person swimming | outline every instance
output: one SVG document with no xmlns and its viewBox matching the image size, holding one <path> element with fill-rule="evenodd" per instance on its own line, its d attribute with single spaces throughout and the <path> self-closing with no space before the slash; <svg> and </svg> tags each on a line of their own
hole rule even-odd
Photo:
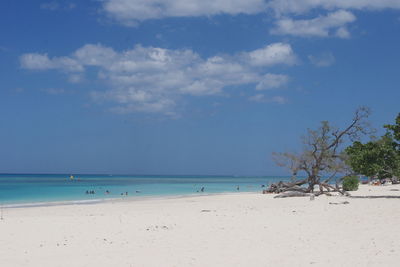
<svg viewBox="0 0 400 267">
<path fill-rule="evenodd" d="M 205 188 L 203 186 L 200 191 L 203 192 L 204 192 Z"/>
</svg>

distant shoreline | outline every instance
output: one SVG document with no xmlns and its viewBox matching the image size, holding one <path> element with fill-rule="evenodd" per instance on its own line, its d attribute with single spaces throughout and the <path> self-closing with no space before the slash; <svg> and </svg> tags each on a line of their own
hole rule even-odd
<svg viewBox="0 0 400 267">
<path fill-rule="evenodd" d="M 142 201 L 147 200 L 179 199 L 183 198 L 202 197 L 210 196 L 227 195 L 250 194 L 261 194 L 261 192 L 245 191 L 240 192 L 232 192 L 210 193 L 195 193 L 191 194 L 171 195 L 159 195 L 137 196 L 132 196 L 109 198 L 102 198 L 86 200 L 77 200 L 55 201 L 26 202 L 22 203 L 12 203 L 0 204 L 0 207 L 6 209 L 15 209 L 26 208 L 45 207 L 64 206 L 81 205 L 91 205 L 103 203 L 120 202 Z"/>
<path fill-rule="evenodd" d="M 180 177 L 174 176 L 119 176 L 77 175 L 72 176 L 60 175 L 14 174 L 16 175 L 0 175 L 0 205 L 15 206 L 48 205 L 49 201 L 63 204 L 93 202 L 104 201 L 110 199 L 152 197 L 168 197 L 172 196 L 222 193 L 245 192 L 259 192 L 265 187 L 280 180 L 286 180 L 290 178 L 286 177 L 278 177 L 272 176 L 262 177 L 204 176 L 198 177 L 184 176 Z"/>
<path fill-rule="evenodd" d="M 2 175 L 55 175 L 59 176 L 63 175 L 67 178 L 71 175 L 78 176 L 82 175 L 83 176 L 111 176 L 109 177 L 116 176 L 124 176 L 141 177 L 139 176 L 148 177 L 154 177 L 152 176 L 165 177 L 287 177 L 287 175 L 237 175 L 215 174 L 137 174 L 115 173 L 111 174 L 107 173 L 73 173 L 75 172 L 67 173 L 30 173 L 7 172 L 3 173 L 0 173 L 0 177 Z"/>
</svg>

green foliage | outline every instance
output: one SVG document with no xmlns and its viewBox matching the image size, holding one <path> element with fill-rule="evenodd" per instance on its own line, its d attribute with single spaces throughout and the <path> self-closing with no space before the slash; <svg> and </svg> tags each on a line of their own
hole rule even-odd
<svg viewBox="0 0 400 267">
<path fill-rule="evenodd" d="M 348 191 L 354 191 L 358 190 L 359 182 L 359 181 L 357 176 L 346 176 L 343 180 L 343 190 Z"/>
<path fill-rule="evenodd" d="M 400 156 L 395 148 L 396 144 L 390 135 L 386 134 L 377 141 L 371 141 L 365 144 L 359 142 L 355 142 L 345 150 L 348 156 L 347 162 L 356 173 L 371 177 L 376 176 L 381 179 L 386 178 L 390 178 L 400 172 Z"/>
<path fill-rule="evenodd" d="M 389 131 L 390 131 L 396 141 L 400 142 L 400 112 L 397 117 L 394 125 L 385 125 L 384 128 L 385 128 Z M 400 149 L 400 144 L 397 144 L 399 151 Z"/>
<path fill-rule="evenodd" d="M 385 125 L 384 127 L 388 130 L 386 134 L 380 138 L 380 139 L 363 144 L 359 142 L 354 142 L 353 145 L 346 148 L 345 152 L 347 155 L 347 159 L 346 163 L 352 168 L 354 172 L 371 177 L 376 176 L 380 179 L 387 178 L 391 178 L 394 176 L 400 176 L 400 146 L 395 139 L 400 140 L 400 113 L 396 120 L 396 125 Z"/>
<path fill-rule="evenodd" d="M 380 168 L 376 161 L 377 157 L 376 152 L 378 147 L 376 143 L 372 142 L 368 142 L 367 144 L 363 144 L 357 140 L 353 145 L 346 148 L 345 152 L 348 156 L 347 163 L 356 173 L 364 175 L 371 177 L 377 174 Z"/>
</svg>

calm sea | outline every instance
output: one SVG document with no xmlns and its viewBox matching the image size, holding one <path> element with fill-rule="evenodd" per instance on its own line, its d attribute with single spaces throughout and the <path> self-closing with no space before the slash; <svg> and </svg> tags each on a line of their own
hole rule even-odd
<svg viewBox="0 0 400 267">
<path fill-rule="evenodd" d="M 288 177 L 251 177 L 217 176 L 142 176 L 120 175 L 73 175 L 73 179 L 67 174 L 0 174 L 0 204 L 15 204 L 41 202 L 90 200 L 127 197 L 156 196 L 173 196 L 195 194 L 203 194 L 233 192 L 261 192 L 263 188 L 262 185 L 266 186 L 271 183 L 281 180 L 288 180 Z"/>
</svg>

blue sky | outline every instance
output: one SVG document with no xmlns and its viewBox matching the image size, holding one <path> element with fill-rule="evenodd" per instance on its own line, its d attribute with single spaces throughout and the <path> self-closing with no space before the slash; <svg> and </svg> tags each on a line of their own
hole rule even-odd
<svg viewBox="0 0 400 267">
<path fill-rule="evenodd" d="M 321 120 L 328 120 L 339 126 L 344 126 L 358 106 L 365 105 L 372 108 L 371 122 L 378 130 L 384 123 L 391 123 L 399 112 L 400 86 L 400 0 L 334 0 L 330 1 L 314 0 L 215 0 L 211 1 L 179 0 L 20 1 L 4 0 L 0 2 L 0 172 L 175 174 L 281 175 L 288 173 L 275 165 L 271 158 L 272 151 L 300 150 L 300 138 L 308 128 L 315 128 Z"/>
</svg>

